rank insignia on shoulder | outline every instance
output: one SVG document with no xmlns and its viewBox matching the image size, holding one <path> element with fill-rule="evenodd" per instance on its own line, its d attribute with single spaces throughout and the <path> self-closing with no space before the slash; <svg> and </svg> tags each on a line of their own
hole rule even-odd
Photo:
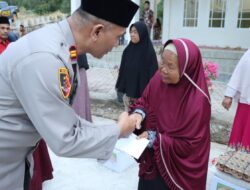
<svg viewBox="0 0 250 190">
<path fill-rule="evenodd" d="M 59 68 L 58 75 L 60 90 L 62 95 L 64 99 L 68 99 L 69 95 L 70 95 L 71 89 L 70 77 L 69 72 L 67 68 L 63 67 L 64 68 Z"/>
<path fill-rule="evenodd" d="M 75 46 L 71 46 L 69 49 L 70 54 L 70 58 L 71 64 L 73 64 L 77 63 L 77 60 L 78 56 L 77 51 Z"/>
</svg>

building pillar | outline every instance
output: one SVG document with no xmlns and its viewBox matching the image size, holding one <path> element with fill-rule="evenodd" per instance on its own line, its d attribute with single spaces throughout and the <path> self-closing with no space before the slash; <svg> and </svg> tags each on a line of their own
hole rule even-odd
<svg viewBox="0 0 250 190">
<path fill-rule="evenodd" d="M 164 0 L 163 3 L 163 13 L 162 28 L 162 42 L 165 43 L 167 39 L 168 40 L 170 36 L 169 37 L 170 30 L 169 32 L 170 21 L 171 11 L 170 6 L 171 0 Z"/>
<path fill-rule="evenodd" d="M 78 8 L 79 8 L 81 4 L 81 0 L 71 0 L 71 14 Z"/>
<path fill-rule="evenodd" d="M 157 13 L 157 8 L 158 0 L 150 0 L 150 8 L 154 13 L 154 18 L 156 21 Z"/>
<path fill-rule="evenodd" d="M 134 19 L 130 22 L 133 23 L 137 21 L 139 21 L 140 14 L 139 16 L 140 12 L 140 11 L 138 8 L 138 10 L 133 18 Z M 131 0 L 138 5 L 139 7 L 140 5 L 140 0 Z"/>
</svg>

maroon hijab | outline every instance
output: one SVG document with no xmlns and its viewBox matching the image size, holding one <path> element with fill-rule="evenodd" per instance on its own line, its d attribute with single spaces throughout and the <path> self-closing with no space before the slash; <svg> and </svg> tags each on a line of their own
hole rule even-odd
<svg viewBox="0 0 250 190">
<path fill-rule="evenodd" d="M 146 112 L 146 120 L 144 121 L 142 130 L 137 132 L 140 133 L 144 130 L 153 130 L 157 131 L 157 137 L 152 150 L 147 149 L 140 159 L 140 169 L 139 173 L 140 177 L 149 179 L 161 175 L 169 187 L 173 190 L 177 189 L 194 190 L 194 189 L 205 190 L 210 146 L 210 130 L 209 126 L 211 113 L 210 99 L 205 79 L 201 56 L 198 48 L 192 41 L 185 39 L 168 40 L 165 45 L 170 43 L 174 44 L 177 50 L 179 66 L 181 75 L 180 80 L 177 84 L 165 84 L 161 81 L 160 72 L 156 73 L 145 90 L 142 96 L 131 109 L 140 108 Z"/>
</svg>

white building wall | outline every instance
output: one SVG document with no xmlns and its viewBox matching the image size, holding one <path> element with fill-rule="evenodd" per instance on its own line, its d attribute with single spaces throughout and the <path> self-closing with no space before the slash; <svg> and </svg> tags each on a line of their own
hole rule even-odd
<svg viewBox="0 0 250 190">
<path fill-rule="evenodd" d="M 163 14 L 162 29 L 162 43 L 165 43 L 169 38 L 170 40 L 170 20 L 171 22 L 170 18 L 171 18 L 170 14 L 170 10 L 171 4 L 170 6 L 171 1 L 169 0 L 164 0 L 163 5 L 164 9 L 163 7 Z"/>
<path fill-rule="evenodd" d="M 225 23 L 225 28 L 208 28 L 209 18 L 210 0 L 199 0 L 198 22 L 198 26 L 193 28 L 191 27 L 183 27 L 184 1 L 182 0 L 164 0 L 164 6 L 163 39 L 163 43 L 168 39 L 181 37 L 190 39 L 200 46 L 206 46 L 229 47 L 233 48 L 237 47 L 248 48 L 250 47 L 250 29 L 237 28 L 237 18 L 238 14 L 239 0 L 227 0 L 227 5 Z"/>
<path fill-rule="evenodd" d="M 81 4 L 81 0 L 71 0 L 71 14 L 78 8 L 79 8 Z"/>
</svg>

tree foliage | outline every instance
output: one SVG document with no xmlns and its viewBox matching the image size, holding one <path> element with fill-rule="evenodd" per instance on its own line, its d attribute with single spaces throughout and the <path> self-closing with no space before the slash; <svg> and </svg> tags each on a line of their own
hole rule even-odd
<svg viewBox="0 0 250 190">
<path fill-rule="evenodd" d="M 54 12 L 58 10 L 64 13 L 70 13 L 70 0 L 8 0 L 6 1 L 10 4 L 8 5 L 15 5 L 19 7 L 23 7 L 27 10 L 30 10 L 40 15 L 49 13 Z"/>
</svg>

